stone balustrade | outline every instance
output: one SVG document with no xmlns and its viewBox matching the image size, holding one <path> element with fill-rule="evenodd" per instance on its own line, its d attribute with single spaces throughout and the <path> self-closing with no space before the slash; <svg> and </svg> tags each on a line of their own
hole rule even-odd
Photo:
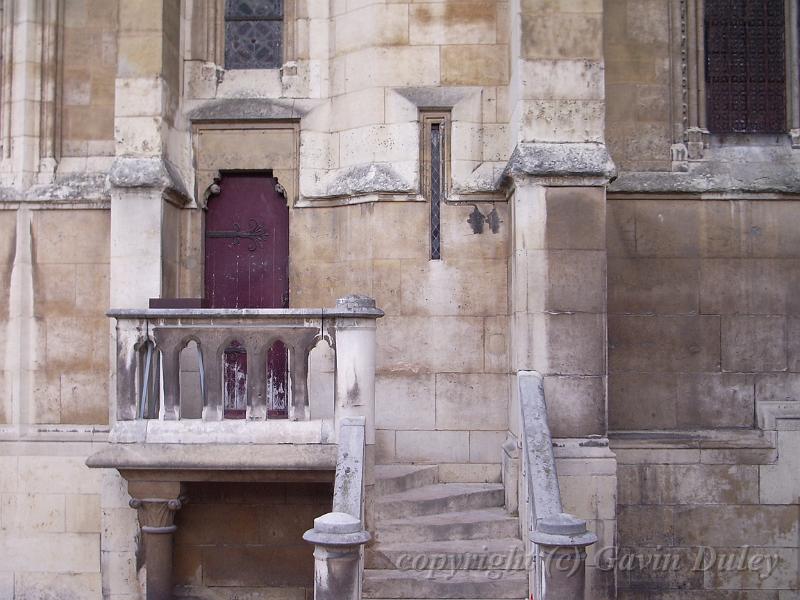
<svg viewBox="0 0 800 600">
<path fill-rule="evenodd" d="M 371 298 L 350 295 L 339 300 L 334 309 L 135 309 L 113 310 L 107 313 L 116 320 L 117 351 L 116 398 L 111 417 L 114 422 L 111 441 L 137 441 L 136 436 L 148 428 L 158 432 L 152 441 L 181 443 L 197 437 L 197 442 L 234 441 L 274 443 L 328 441 L 319 437 L 319 422 L 327 422 L 326 430 L 334 437 L 340 417 L 366 416 L 368 436 L 374 438 L 374 400 L 375 320 L 383 315 Z M 246 396 L 246 407 L 231 419 L 225 407 L 226 393 L 230 395 L 230 375 L 226 376 L 226 354 L 233 345 L 247 357 L 246 381 L 238 383 Z M 287 373 L 284 399 L 287 406 L 282 419 L 276 419 L 271 411 L 268 355 L 278 341 L 283 345 Z M 336 355 L 335 376 L 322 391 L 309 392 L 309 356 L 320 342 L 326 342 Z M 182 353 L 193 343 L 198 361 L 199 386 L 194 390 L 202 409 L 189 415 L 186 399 L 190 390 L 183 389 Z M 297 432 L 313 430 L 315 435 L 297 438 Z M 282 439 L 282 434 L 293 430 L 296 436 Z M 248 439 L 229 439 L 238 432 Z M 317 423 L 311 428 L 295 422 Z M 249 439 L 259 431 L 262 439 Z"/>
</svg>

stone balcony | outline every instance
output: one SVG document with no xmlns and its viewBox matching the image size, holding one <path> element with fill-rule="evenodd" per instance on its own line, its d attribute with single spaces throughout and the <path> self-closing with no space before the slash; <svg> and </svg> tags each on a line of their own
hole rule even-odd
<svg viewBox="0 0 800 600">
<path fill-rule="evenodd" d="M 116 379 L 112 398 L 110 444 L 89 459 L 90 466 L 124 469 L 223 469 L 235 466 L 240 469 L 327 469 L 335 465 L 338 424 L 344 417 L 365 416 L 369 443 L 374 443 L 375 320 L 383 315 L 371 298 L 350 296 L 340 299 L 333 309 L 119 309 L 108 313 L 116 322 Z M 268 353 L 278 341 L 286 348 L 286 386 L 278 419 L 271 408 Z M 225 374 L 226 354 L 233 342 L 247 358 L 246 378 L 241 384 L 240 411 L 229 411 L 230 376 Z M 185 354 L 190 347 L 198 368 L 187 372 Z M 242 452 L 242 445 L 270 447 L 263 452 Z M 323 357 L 315 370 L 308 368 L 314 355 Z"/>
</svg>

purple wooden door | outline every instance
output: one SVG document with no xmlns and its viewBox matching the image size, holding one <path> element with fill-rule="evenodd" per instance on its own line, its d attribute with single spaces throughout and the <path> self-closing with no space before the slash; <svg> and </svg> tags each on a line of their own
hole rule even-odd
<svg viewBox="0 0 800 600">
<path fill-rule="evenodd" d="M 226 174 L 220 182 L 220 193 L 210 200 L 206 216 L 205 249 L 205 296 L 210 308 L 288 308 L 288 252 L 289 248 L 288 209 L 285 199 L 276 191 L 276 180 L 269 176 L 249 174 Z M 247 357 L 239 343 L 235 342 L 225 351 L 224 418 L 244 418 L 246 411 L 246 389 Z M 278 418 L 287 417 L 288 371 L 288 357 L 284 344 L 277 343 L 269 350 L 267 365 L 250 364 L 250 368 L 266 368 L 268 385 L 268 416 Z"/>
</svg>

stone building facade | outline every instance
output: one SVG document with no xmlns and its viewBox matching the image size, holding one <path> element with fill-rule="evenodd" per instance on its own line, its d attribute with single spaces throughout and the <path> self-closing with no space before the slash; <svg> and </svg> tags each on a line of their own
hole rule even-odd
<svg viewBox="0 0 800 600">
<path fill-rule="evenodd" d="M 800 458 L 800 90 L 797 4 L 792 0 L 158 0 L 3 0 L 0 18 L 0 473 L 0 598 L 144 599 L 148 564 L 143 552 L 148 499 L 173 499 L 166 525 L 176 525 L 170 579 L 177 597 L 311 599 L 313 556 L 300 536 L 331 504 L 336 439 L 325 399 L 339 383 L 324 348 L 309 380 L 308 403 L 272 420 L 249 405 L 242 420 L 220 403 L 213 411 L 192 361 L 179 353 L 180 406 L 169 405 L 167 380 L 153 413 L 120 398 L 148 387 L 119 366 L 124 323 L 149 306 L 196 307 L 209 290 L 206 220 L 236 177 L 260 177 L 288 206 L 287 287 L 281 302 L 247 308 L 329 309 L 348 294 L 369 295 L 384 314 L 375 322 L 374 405 L 368 412 L 366 454 L 369 465 L 422 465 L 420 480 L 496 494 L 513 522 L 526 494 L 516 486 L 521 432 L 517 372 L 542 374 L 564 508 L 586 520 L 599 539 L 587 559 L 587 599 L 793 600 L 799 588 Z M 784 79 L 760 84 L 773 122 L 780 100 L 779 126 L 720 127 L 711 15 L 720 5 L 734 16 L 742 5 L 767 7 L 736 30 L 772 41 L 763 66 L 781 60 Z M 390 547 L 367 558 L 366 598 L 527 598 L 527 587 L 493 587 L 465 578 L 461 590 L 385 582 Z M 612 556 L 672 554 L 690 566 L 699 549 L 722 556 L 745 548 L 777 559 L 773 570 L 623 568 Z M 367 527 L 391 514 L 367 481 Z M 470 541 L 522 539 L 526 526 L 518 526 Z M 189 311 L 165 327 L 211 326 Z M 237 225 L 231 246 L 257 238 Z M 240 312 L 240 327 L 259 324 Z"/>
</svg>

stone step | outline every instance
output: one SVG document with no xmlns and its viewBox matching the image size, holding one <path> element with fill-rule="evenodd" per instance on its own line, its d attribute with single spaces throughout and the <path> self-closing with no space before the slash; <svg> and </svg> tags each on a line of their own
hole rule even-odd
<svg viewBox="0 0 800 600">
<path fill-rule="evenodd" d="M 450 512 L 459 512 L 469 510 L 502 506 L 504 502 L 504 493 L 502 484 L 456 483 L 430 485 L 376 498 L 374 509 L 376 523 L 388 520 L 422 516 Z"/>
<path fill-rule="evenodd" d="M 377 570 L 364 570 L 363 598 L 400 600 L 433 599 L 514 599 L 521 600 L 528 597 L 528 584 L 527 573 L 522 571 L 500 572 L 496 578 L 492 578 L 489 571 L 459 571 L 453 574 L 430 577 L 426 574 L 412 571 Z"/>
<path fill-rule="evenodd" d="M 504 573 L 526 569 L 527 564 L 523 542 L 519 539 L 507 538 L 505 539 L 459 540 L 391 544 L 379 543 L 368 548 L 365 554 L 365 565 L 367 569 L 411 570 L 417 572 L 424 572 L 431 575 L 451 574 L 456 571 L 472 570 L 477 571 L 493 571 L 497 573 Z"/>
<path fill-rule="evenodd" d="M 438 465 L 418 465 L 394 464 L 392 465 L 379 465 L 375 467 L 375 495 L 380 496 L 397 493 L 420 487 L 434 484 L 438 482 Z"/>
<path fill-rule="evenodd" d="M 519 524 L 518 517 L 511 516 L 502 508 L 487 509 L 457 512 L 377 522 L 375 538 L 378 543 L 425 541 L 464 540 L 500 538 L 511 538 L 519 536 Z"/>
</svg>

